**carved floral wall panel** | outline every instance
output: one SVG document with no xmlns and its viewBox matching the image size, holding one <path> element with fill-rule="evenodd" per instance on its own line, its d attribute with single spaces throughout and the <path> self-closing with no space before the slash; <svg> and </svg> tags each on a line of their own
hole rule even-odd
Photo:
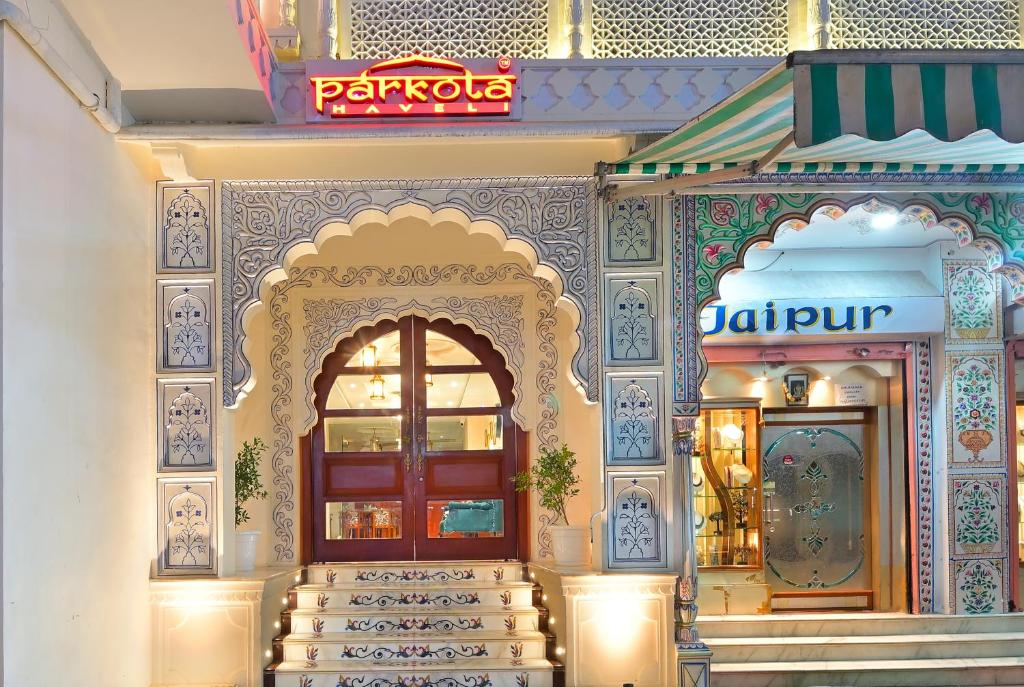
<svg viewBox="0 0 1024 687">
<path fill-rule="evenodd" d="M 606 416 L 606 450 L 608 463 L 625 465 L 651 463 L 665 463 L 662 449 L 661 414 L 662 403 L 660 375 L 636 375 L 615 373 L 607 375 L 606 390 L 607 407 Z"/>
<path fill-rule="evenodd" d="M 216 502 L 216 480 L 212 477 L 194 478 L 158 478 L 158 530 L 160 537 L 158 572 L 162 575 L 207 575 L 216 573 L 217 563 Z"/>
<path fill-rule="evenodd" d="M 213 371 L 214 359 L 213 324 L 215 320 L 213 292 L 213 280 L 173 281 L 160 279 L 157 286 L 159 335 L 158 372 L 193 371 Z"/>
<path fill-rule="evenodd" d="M 157 186 L 158 273 L 200 273 L 213 271 L 214 259 L 213 225 L 215 214 L 213 207 L 214 190 L 212 181 L 198 181 L 191 184 L 172 182 L 159 182 Z"/>
<path fill-rule="evenodd" d="M 610 266 L 656 264 L 660 261 L 660 246 L 658 241 L 661 203 L 659 199 L 648 197 L 638 197 L 625 199 L 609 203 L 605 207 L 606 214 L 605 239 L 605 264 Z"/>
<path fill-rule="evenodd" d="M 612 511 L 609 517 L 609 530 L 608 537 L 611 542 L 609 567 L 618 568 L 643 567 L 661 567 L 665 565 L 661 484 L 662 480 L 661 474 L 630 474 L 614 473 L 610 481 Z"/>
<path fill-rule="evenodd" d="M 997 467 L 1002 465 L 1005 453 L 1005 418 L 1003 356 L 1001 351 L 948 353 L 946 358 L 948 454 L 951 467 Z"/>
<path fill-rule="evenodd" d="M 1007 586 L 1004 574 L 1004 559 L 966 559 L 953 562 L 952 587 L 952 596 L 954 600 L 954 612 L 958 614 L 985 614 L 1006 612 L 1007 608 L 1005 591 Z"/>
<path fill-rule="evenodd" d="M 659 364 L 661 359 L 660 336 L 660 279 L 653 275 L 618 275 L 606 278 L 605 305 L 605 335 L 606 365 L 632 365 Z"/>
<path fill-rule="evenodd" d="M 1000 275 L 989 273 L 985 261 L 949 260 L 943 263 L 947 310 L 946 327 L 946 340 L 951 344 L 987 344 L 1000 348 L 1002 341 L 1002 305 Z"/>
<path fill-rule="evenodd" d="M 952 537 L 952 551 L 954 555 L 986 555 L 990 556 L 1005 554 L 1006 546 L 1006 526 L 1005 521 L 1007 517 L 1006 482 L 1003 477 L 979 478 L 964 478 L 954 477 L 951 482 L 949 517 L 954 523 Z"/>
<path fill-rule="evenodd" d="M 158 435 L 158 471 L 211 471 L 215 469 L 214 446 L 216 436 L 214 427 L 216 411 L 213 405 L 215 380 L 211 378 L 197 379 L 159 379 L 157 383 Z"/>
</svg>

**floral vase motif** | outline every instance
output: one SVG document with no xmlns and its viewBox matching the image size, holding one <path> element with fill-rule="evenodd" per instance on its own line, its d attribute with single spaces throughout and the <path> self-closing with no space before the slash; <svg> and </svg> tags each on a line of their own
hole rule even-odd
<svg viewBox="0 0 1024 687">
<path fill-rule="evenodd" d="M 973 458 L 973 462 L 981 462 L 979 456 L 980 452 L 987 448 L 993 441 L 992 433 L 987 430 L 979 429 L 969 429 L 963 431 L 958 435 L 958 439 L 962 446 L 971 451 Z"/>
<path fill-rule="evenodd" d="M 989 543 L 967 543 L 961 544 L 964 551 L 969 554 L 982 554 L 989 553 L 995 549 L 995 542 Z"/>
<path fill-rule="evenodd" d="M 979 339 L 986 338 L 991 329 L 990 327 L 975 327 L 973 328 L 957 327 L 956 331 L 960 338 L 965 339 Z"/>
</svg>

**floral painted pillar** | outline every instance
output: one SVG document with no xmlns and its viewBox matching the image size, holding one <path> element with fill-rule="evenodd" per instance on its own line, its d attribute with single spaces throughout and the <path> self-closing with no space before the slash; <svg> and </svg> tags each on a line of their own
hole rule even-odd
<svg viewBox="0 0 1024 687">
<path fill-rule="evenodd" d="M 697 571 L 693 500 L 693 482 L 686 467 L 691 464 L 694 444 L 693 434 L 697 418 L 677 416 L 672 418 L 673 434 L 673 449 L 679 476 L 678 483 L 681 506 L 679 510 L 680 524 L 684 539 L 682 568 L 678 581 L 675 612 L 675 636 L 679 677 L 679 684 L 683 687 L 708 687 L 711 652 L 700 639 L 695 624 L 698 612 L 697 597 Z"/>
<path fill-rule="evenodd" d="M 944 260 L 943 268 L 946 303 L 945 350 L 946 435 L 947 551 L 949 587 L 948 610 L 959 615 L 1007 612 L 1011 589 L 1009 575 L 1016 574 L 1015 552 L 1010 547 L 1009 497 L 1009 450 L 1007 435 L 1006 375 L 1003 337 L 1001 276 L 990 272 L 983 260 Z"/>
</svg>

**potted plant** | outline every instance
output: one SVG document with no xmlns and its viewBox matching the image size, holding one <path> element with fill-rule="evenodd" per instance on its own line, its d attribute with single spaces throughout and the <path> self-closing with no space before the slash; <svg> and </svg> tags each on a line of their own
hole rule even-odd
<svg viewBox="0 0 1024 687">
<path fill-rule="evenodd" d="M 259 469 L 263 452 L 267 449 L 267 445 L 258 437 L 254 437 L 252 442 L 244 441 L 236 457 L 235 466 L 235 506 L 236 568 L 241 571 L 254 570 L 259 531 L 238 531 L 238 527 L 247 522 L 250 517 L 243 505 L 249 501 L 267 498 L 267 492 L 263 486 Z"/>
<path fill-rule="evenodd" d="M 578 486 L 580 480 L 575 471 L 577 464 L 575 453 L 564 444 L 558 449 L 542 448 L 540 455 L 529 471 L 520 472 L 514 477 L 515 487 L 518 493 L 535 489 L 539 494 L 541 506 L 553 512 L 557 519 L 550 528 L 555 566 L 562 568 L 580 568 L 589 565 L 589 547 L 588 528 L 569 525 L 566 509 L 567 501 L 581 492 Z"/>
</svg>

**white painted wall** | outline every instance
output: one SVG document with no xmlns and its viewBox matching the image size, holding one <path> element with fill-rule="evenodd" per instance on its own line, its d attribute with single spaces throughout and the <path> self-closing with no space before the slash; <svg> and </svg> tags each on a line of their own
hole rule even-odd
<svg viewBox="0 0 1024 687">
<path fill-rule="evenodd" d="M 85 113 L 14 33 L 2 28 L 2 382 L 3 682 L 8 685 L 74 684 L 136 687 L 149 683 L 148 574 L 155 545 L 153 401 L 153 185 L 132 163 L 128 152 Z"/>
</svg>

